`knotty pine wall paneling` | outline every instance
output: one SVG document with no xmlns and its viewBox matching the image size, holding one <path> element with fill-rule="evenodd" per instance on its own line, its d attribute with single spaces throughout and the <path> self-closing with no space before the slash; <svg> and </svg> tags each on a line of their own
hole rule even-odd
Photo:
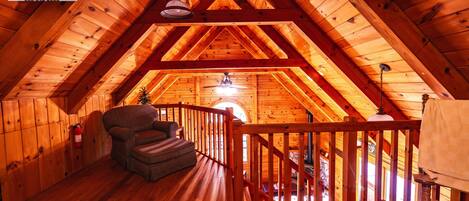
<svg viewBox="0 0 469 201">
<path fill-rule="evenodd" d="M 0 107 L 0 176 L 2 195 L 3 200 L 19 201 L 29 199 L 38 193 L 47 189 L 65 178 L 74 172 L 86 167 L 110 153 L 110 137 L 104 129 L 102 122 L 102 114 L 111 107 L 111 96 L 92 96 L 78 113 L 70 115 L 66 114 L 66 98 L 27 98 L 15 100 L 1 101 Z M 70 126 L 79 122 L 84 128 L 82 148 L 74 148 L 73 143 L 73 136 L 71 136 Z"/>
</svg>

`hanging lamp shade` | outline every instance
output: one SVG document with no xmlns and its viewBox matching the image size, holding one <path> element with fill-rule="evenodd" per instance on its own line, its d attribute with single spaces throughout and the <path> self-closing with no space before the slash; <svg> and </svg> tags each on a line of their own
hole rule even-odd
<svg viewBox="0 0 469 201">
<path fill-rule="evenodd" d="M 192 15 L 192 12 L 189 7 L 188 3 L 184 2 L 186 1 L 178 0 L 170 0 L 166 5 L 164 10 L 160 13 L 162 17 L 173 19 L 181 19 L 186 18 Z"/>
<path fill-rule="evenodd" d="M 383 111 L 382 112 L 378 111 L 377 113 L 373 115 L 368 118 L 368 121 L 372 122 L 379 121 L 391 121 L 395 120 L 391 116 L 387 114 Z M 383 108 L 379 109 L 382 110 L 382 109 Z"/>
<path fill-rule="evenodd" d="M 393 117 L 385 113 L 384 110 L 382 102 L 383 90 L 382 91 L 383 76 L 383 72 L 387 72 L 391 70 L 390 66 L 386 64 L 380 64 L 380 105 L 377 113 L 373 115 L 368 118 L 368 121 L 392 121 L 394 120 Z"/>
</svg>

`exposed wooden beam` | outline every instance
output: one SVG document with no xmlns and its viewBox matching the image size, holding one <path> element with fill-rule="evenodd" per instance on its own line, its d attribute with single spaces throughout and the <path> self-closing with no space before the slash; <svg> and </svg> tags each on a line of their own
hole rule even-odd
<svg viewBox="0 0 469 201">
<path fill-rule="evenodd" d="M 332 121 L 339 122 L 344 120 L 334 112 L 321 98 L 317 96 L 315 92 L 305 83 L 301 79 L 297 74 L 290 69 L 282 71 L 284 72 L 295 85 L 303 91 L 320 109 L 323 113 L 329 117 L 330 121 Z"/>
<path fill-rule="evenodd" d="M 264 59 L 271 58 L 258 47 L 249 37 L 250 36 L 246 36 L 239 28 L 232 26 L 231 27 L 227 27 L 227 29 L 235 39 L 237 39 L 244 48 L 252 55 L 257 59 Z"/>
<path fill-rule="evenodd" d="M 200 57 L 200 56 L 208 47 L 220 34 L 224 29 L 224 27 L 214 27 L 204 36 L 206 37 L 201 38 L 197 44 L 195 46 L 185 53 L 185 56 L 181 59 L 184 60 L 194 60 Z"/>
<path fill-rule="evenodd" d="M 451 98 L 456 99 L 469 99 L 469 81 L 465 79 L 463 75 L 448 60 L 419 29 L 393 1 L 383 0 L 351 0 L 352 3 L 360 12 L 402 57 L 419 75 L 440 98 L 445 99 Z"/>
<path fill-rule="evenodd" d="M 185 61 L 155 61 L 151 62 L 148 66 L 145 66 L 145 69 L 150 70 L 174 70 L 197 69 L 212 69 L 249 68 L 254 67 L 263 68 L 267 67 L 268 68 L 274 67 L 279 68 L 284 68 L 297 67 L 305 65 L 304 61 L 300 59 L 239 59 L 235 60 L 207 60 Z"/>
<path fill-rule="evenodd" d="M 150 95 L 153 94 L 155 89 L 156 89 L 169 78 L 169 74 L 160 72 L 145 86 L 147 90 Z M 137 104 L 138 100 L 138 96 L 129 97 L 125 100 L 130 100 L 130 103 L 133 104 Z"/>
<path fill-rule="evenodd" d="M 322 89 L 323 89 L 326 94 L 333 99 L 336 104 L 340 106 L 349 116 L 355 117 L 363 121 L 365 119 L 335 88 L 316 71 L 314 67 L 310 65 L 290 43 L 279 33 L 271 26 L 261 26 L 261 28 L 281 49 L 290 57 L 299 58 L 304 59 L 302 60 L 308 64 L 301 67 L 302 70 Z"/>
<path fill-rule="evenodd" d="M 178 79 L 180 77 L 174 76 L 169 76 L 167 80 L 162 83 L 157 89 L 155 92 L 150 93 L 150 96 L 153 104 L 155 104 L 164 94 Z"/>
<path fill-rule="evenodd" d="M 312 100 L 297 87 L 289 78 L 289 77 L 282 73 L 272 73 L 272 75 L 277 82 L 296 100 L 305 108 L 310 112 L 314 114 L 315 119 L 316 119 L 321 122 L 329 122 L 333 121 L 330 117 L 325 114 L 322 110 L 318 108 L 316 104 L 314 104 Z"/>
<path fill-rule="evenodd" d="M 314 107 L 320 109 L 310 112 L 322 112 L 327 119 L 321 119 L 327 121 L 342 121 L 342 119 L 325 103 L 313 92 L 311 88 L 306 85 L 291 69 L 284 69 L 283 73 L 273 73 L 274 78 L 278 79 L 282 79 L 282 76 L 287 76 L 286 79 L 290 80 L 293 84 L 279 82 L 284 86 L 293 87 L 293 86 L 298 88 L 303 93 L 291 91 L 292 96 L 297 96 L 303 94 L 308 98 L 306 99 L 313 103 Z M 244 29 L 238 28 L 239 32 L 241 32 L 245 34 L 249 33 L 248 38 L 242 37 L 241 36 L 240 40 L 247 40 L 251 39 L 254 46 L 261 50 L 255 52 L 261 52 L 265 53 L 260 56 L 268 57 L 272 59 L 278 59 L 279 57 L 275 54 L 272 51 L 261 39 L 246 26 L 242 26 Z M 267 53 L 263 52 L 264 49 Z M 266 54 L 269 53 L 269 55 Z"/>
<path fill-rule="evenodd" d="M 0 51 L 0 99 L 7 97 L 14 97 L 16 94 L 9 94 L 12 90 L 29 71 L 40 58 L 46 53 L 50 46 L 66 29 L 72 21 L 72 19 L 81 13 L 80 10 L 85 1 L 78 1 L 76 2 L 50 2 L 42 4 L 36 10 L 13 36 L 7 42 Z"/>
<path fill-rule="evenodd" d="M 132 46 L 136 42 L 140 39 L 143 34 L 153 25 L 148 23 L 143 23 L 144 19 L 155 15 L 154 9 L 161 10 L 164 6 L 166 2 L 162 1 L 154 1 L 149 3 L 149 7 L 143 11 L 143 12 L 135 21 L 112 45 L 98 60 L 94 65 L 84 76 L 77 85 L 73 88 L 68 97 L 69 102 L 68 103 L 69 113 L 75 113 L 87 99 L 91 95 L 96 91 L 103 82 L 99 81 L 108 77 L 109 72 L 122 57 Z M 202 1 L 194 10 L 204 10 L 212 4 L 213 0 Z"/>
<path fill-rule="evenodd" d="M 211 27 L 213 28 L 206 27 L 210 29 L 204 29 L 200 31 L 201 33 L 196 34 L 192 40 L 188 43 L 186 45 L 179 53 L 175 55 L 172 59 L 184 59 L 184 58 L 192 60 L 200 56 L 207 47 L 221 32 L 225 28 L 221 27 Z M 145 76 L 148 70 L 142 67 L 149 64 L 143 64 L 133 73 L 129 77 L 123 84 L 113 92 L 113 100 L 114 104 L 116 104 L 123 100 L 137 85 L 141 79 Z M 189 28 L 187 27 L 177 27 L 170 36 L 170 37 L 164 40 L 166 41 L 153 51 L 153 53 L 146 59 L 145 63 L 149 62 L 152 60 L 156 60 L 160 61 L 163 57 L 170 49 Z M 153 90 L 153 87 L 147 87 L 147 89 Z"/>
<path fill-rule="evenodd" d="M 142 66 L 148 62 L 148 58 L 152 57 L 156 59 L 161 60 L 164 55 L 186 32 L 190 28 L 186 27 L 178 27 L 169 33 L 168 36 L 161 45 L 154 49 L 152 53 L 143 64 L 126 79 L 112 94 L 114 104 L 117 104 L 125 98 L 135 87 L 146 74 L 148 71 L 143 70 Z"/>
<path fill-rule="evenodd" d="M 169 74 L 204 74 L 202 73 L 209 74 L 220 73 L 220 74 L 225 72 L 234 73 L 256 73 L 261 74 L 265 73 L 280 72 L 286 69 L 284 68 L 260 68 L 252 67 L 252 68 L 232 69 L 208 69 L 188 70 L 163 70 L 162 72 Z"/>
<path fill-rule="evenodd" d="M 303 20 L 308 18 L 308 16 L 300 13 L 292 9 L 251 9 L 249 10 L 216 10 L 194 11 L 192 17 L 182 20 L 165 18 L 158 14 L 146 16 L 142 23 L 146 23 L 150 24 L 153 23 L 159 26 L 190 26 L 194 25 L 217 26 L 247 25 L 266 25 L 290 23 L 294 21 Z M 161 9 L 159 10 L 153 10 L 154 13 L 159 13 Z"/>
</svg>

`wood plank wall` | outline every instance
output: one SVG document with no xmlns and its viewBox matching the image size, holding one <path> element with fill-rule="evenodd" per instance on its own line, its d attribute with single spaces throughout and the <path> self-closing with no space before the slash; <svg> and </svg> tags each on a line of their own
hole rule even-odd
<svg viewBox="0 0 469 201">
<path fill-rule="evenodd" d="M 77 114 L 67 115 L 64 109 L 66 98 L 31 98 L 5 101 L 1 101 L 0 114 L 0 173 L 1 187 L 3 200 L 15 201 L 20 200 L 25 200 L 50 187 L 75 172 L 91 164 L 97 160 L 110 153 L 110 138 L 107 134 L 102 124 L 102 113 L 111 108 L 111 96 L 92 96 Z M 70 126 L 80 122 L 84 129 L 82 148 L 73 148 Z"/>
</svg>

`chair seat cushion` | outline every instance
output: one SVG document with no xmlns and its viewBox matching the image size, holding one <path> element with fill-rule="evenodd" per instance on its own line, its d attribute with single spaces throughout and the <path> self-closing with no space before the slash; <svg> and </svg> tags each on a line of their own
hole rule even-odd
<svg viewBox="0 0 469 201">
<path fill-rule="evenodd" d="M 168 139 L 134 147 L 132 153 L 131 153 L 134 158 L 143 162 L 149 164 L 159 163 L 165 161 L 184 155 L 191 152 L 195 152 L 194 143 L 180 139 L 176 138 L 168 138 Z"/>
<path fill-rule="evenodd" d="M 167 133 L 162 131 L 156 130 L 147 130 L 143 131 L 137 132 L 135 134 L 135 143 L 136 145 L 140 145 L 150 143 L 155 141 L 159 141 L 165 139 L 169 137 Z"/>
</svg>

